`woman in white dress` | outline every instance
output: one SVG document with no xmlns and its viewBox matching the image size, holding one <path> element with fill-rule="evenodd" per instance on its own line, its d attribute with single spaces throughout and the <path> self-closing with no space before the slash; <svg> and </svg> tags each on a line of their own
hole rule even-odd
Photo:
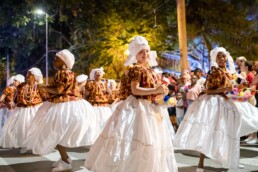
<svg viewBox="0 0 258 172">
<path fill-rule="evenodd" d="M 43 77 L 42 73 L 41 73 L 40 69 L 36 68 L 31 68 L 27 73 L 26 78 L 26 82 L 20 84 L 17 88 L 16 94 L 14 100 L 16 106 L 11 114 L 10 118 L 6 122 L 3 129 L 3 135 L 0 140 L 0 145 L 4 148 L 16 148 L 23 147 L 19 153 L 24 153 L 27 151 L 23 144 L 24 141 L 28 134 L 30 125 L 31 125 L 37 111 L 42 104 L 44 97 L 44 93 L 40 91 L 38 87 L 38 83 L 42 81 Z"/>
<path fill-rule="evenodd" d="M 65 49 L 55 54 L 54 66 L 57 70 L 55 75 L 53 84 L 48 86 L 42 85 L 38 85 L 42 88 L 45 89 L 48 94 L 48 101 L 45 101 L 38 111 L 30 129 L 28 136 L 24 142 L 24 146 L 25 146 L 32 150 L 34 154 L 45 155 L 51 153 L 56 147 L 59 152 L 61 159 L 52 164 L 52 171 L 63 171 L 72 169 L 72 160 L 68 155 L 66 149 L 68 147 L 72 148 L 74 147 L 87 146 L 92 144 L 94 140 L 93 139 L 94 133 L 92 133 L 93 129 L 91 123 L 94 119 L 94 111 L 91 105 L 81 97 L 80 91 L 76 85 L 75 77 L 75 73 L 71 71 L 75 61 L 74 56 L 69 50 Z"/>
<path fill-rule="evenodd" d="M 220 163 L 224 168 L 237 169 L 239 166 L 240 142 L 240 136 L 249 132 L 252 132 L 252 125 L 243 119 L 247 116 L 249 112 L 245 113 L 239 108 L 243 106 L 241 104 L 234 102 L 226 97 L 226 93 L 232 91 L 233 87 L 231 84 L 232 74 L 235 73 L 234 63 L 232 58 L 228 52 L 222 47 L 217 47 L 211 51 L 211 59 L 214 64 L 215 61 L 218 65 L 218 67 L 213 69 L 207 78 L 207 92 L 196 100 L 192 104 L 188 109 L 182 122 L 176 134 L 174 145 L 183 149 L 194 150 L 200 152 L 201 154 L 197 170 L 197 172 L 204 172 L 204 159 L 205 155 L 210 158 L 215 160 Z M 226 62 L 229 61 L 229 70 L 226 69 Z M 236 104 L 239 104 L 237 107 Z"/>
<path fill-rule="evenodd" d="M 8 80 L 7 87 L 4 89 L 2 94 L 0 98 L 0 136 L 1 138 L 2 134 L 3 127 L 5 123 L 11 114 L 15 106 L 14 99 L 15 94 L 17 87 L 20 83 L 24 82 L 25 80 L 24 76 L 23 76 L 19 74 L 15 76 L 13 76 Z"/>
<path fill-rule="evenodd" d="M 168 94 L 168 88 L 163 85 L 157 85 L 157 79 L 153 70 L 149 67 L 157 64 L 156 60 L 150 57 L 150 48 L 146 39 L 141 36 L 135 36 L 129 45 L 129 56 L 125 64 L 128 65 L 136 64 L 128 69 L 128 76 L 131 86 L 131 95 L 120 104 L 110 118 L 106 126 L 96 141 L 91 148 L 85 162 L 85 167 L 96 172 L 102 172 L 106 171 L 111 172 L 176 172 L 178 171 L 175 159 L 171 136 L 169 132 L 168 124 L 168 120 L 172 129 L 169 119 L 167 108 L 158 105 L 154 103 L 158 94 Z"/>
</svg>

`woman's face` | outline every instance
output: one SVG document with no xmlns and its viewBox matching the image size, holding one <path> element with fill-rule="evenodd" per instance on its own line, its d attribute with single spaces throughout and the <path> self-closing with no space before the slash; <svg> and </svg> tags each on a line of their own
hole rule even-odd
<svg viewBox="0 0 258 172">
<path fill-rule="evenodd" d="M 223 52 L 219 52 L 217 55 L 216 60 L 216 62 L 220 68 L 225 68 L 226 66 L 226 59 L 227 61 L 226 56 Z"/>
<path fill-rule="evenodd" d="M 16 88 L 20 83 L 20 82 L 16 80 L 14 80 L 13 84 Z"/>
<path fill-rule="evenodd" d="M 96 71 L 94 76 L 95 78 L 95 80 L 101 80 L 103 76 L 103 72 L 101 71 Z"/>
<path fill-rule="evenodd" d="M 53 64 L 56 69 L 61 69 L 61 68 L 64 64 L 64 62 L 57 56 L 56 55 L 53 63 Z"/>
<path fill-rule="evenodd" d="M 242 63 L 240 67 L 241 72 L 248 72 L 248 67 L 244 64 L 246 63 Z"/>
<path fill-rule="evenodd" d="M 29 71 L 26 76 L 26 82 L 29 83 L 34 83 L 35 81 L 35 76 Z"/>
<path fill-rule="evenodd" d="M 149 58 L 149 50 L 147 49 L 142 49 L 136 56 L 136 58 L 139 64 L 143 64 L 144 65 L 148 64 Z"/>
</svg>

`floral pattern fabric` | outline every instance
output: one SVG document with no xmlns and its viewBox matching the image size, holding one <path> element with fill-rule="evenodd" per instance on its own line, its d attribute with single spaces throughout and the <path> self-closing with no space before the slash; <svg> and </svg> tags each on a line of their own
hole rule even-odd
<svg viewBox="0 0 258 172">
<path fill-rule="evenodd" d="M 101 105 L 107 104 L 109 103 L 109 99 L 111 92 L 110 94 L 107 88 L 107 84 L 106 80 L 104 83 L 103 81 L 99 82 L 94 81 L 90 81 L 86 84 L 85 88 L 88 92 L 89 90 L 89 96 L 88 94 L 87 101 L 88 101 L 93 105 Z"/>
<path fill-rule="evenodd" d="M 13 86 L 9 86 L 5 88 L 3 92 L 4 95 L 6 95 L 5 99 L 3 101 L 3 106 L 0 105 L 0 107 L 6 107 L 10 109 L 11 109 L 10 103 L 13 102 L 16 90 L 17 89 Z"/>
<path fill-rule="evenodd" d="M 17 91 L 16 96 L 14 100 L 16 104 L 17 107 L 26 107 L 33 106 L 39 104 L 43 102 L 43 98 L 42 93 L 37 87 L 38 86 L 34 85 L 32 86 L 25 83 L 21 83 L 17 88 Z"/>
<path fill-rule="evenodd" d="M 220 88 L 224 88 L 230 86 L 230 80 L 232 76 L 228 73 L 224 71 L 220 68 L 216 68 L 212 73 L 210 73 L 207 79 L 207 88 L 211 90 L 214 90 Z"/>
<path fill-rule="evenodd" d="M 157 85 L 157 79 L 155 74 L 152 68 L 146 68 L 142 66 L 136 65 L 129 69 L 128 75 L 131 81 L 138 81 L 140 83 L 140 87 L 145 88 L 155 88 Z M 149 99 L 147 100 L 154 101 L 156 96 L 157 95 L 149 95 L 141 96 L 135 95 L 136 98 L 145 99 Z"/>
<path fill-rule="evenodd" d="M 75 73 L 69 70 L 59 70 L 55 75 L 53 84 L 51 85 L 50 86 L 50 87 L 54 87 L 58 89 L 60 88 L 64 88 L 61 94 L 55 95 L 53 95 L 49 94 L 49 96 L 48 100 L 51 102 L 58 103 L 71 101 L 80 100 L 81 98 L 80 90 L 79 89 L 76 85 L 75 80 Z"/>
</svg>

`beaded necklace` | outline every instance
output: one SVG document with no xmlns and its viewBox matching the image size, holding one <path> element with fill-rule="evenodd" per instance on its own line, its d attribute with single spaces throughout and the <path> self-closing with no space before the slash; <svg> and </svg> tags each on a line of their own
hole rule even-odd
<svg viewBox="0 0 258 172">
<path fill-rule="evenodd" d="M 30 103 L 33 102 L 34 98 L 36 97 L 37 91 L 37 84 L 34 84 L 31 88 L 27 83 L 25 86 L 25 90 L 24 97 L 26 101 L 26 102 Z"/>
</svg>

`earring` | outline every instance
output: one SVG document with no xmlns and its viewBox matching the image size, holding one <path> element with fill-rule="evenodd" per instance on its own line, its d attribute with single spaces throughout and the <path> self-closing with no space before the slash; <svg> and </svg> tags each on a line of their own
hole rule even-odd
<svg viewBox="0 0 258 172">
<path fill-rule="evenodd" d="M 62 66 L 62 69 L 67 69 L 67 67 L 64 63 Z"/>
</svg>

